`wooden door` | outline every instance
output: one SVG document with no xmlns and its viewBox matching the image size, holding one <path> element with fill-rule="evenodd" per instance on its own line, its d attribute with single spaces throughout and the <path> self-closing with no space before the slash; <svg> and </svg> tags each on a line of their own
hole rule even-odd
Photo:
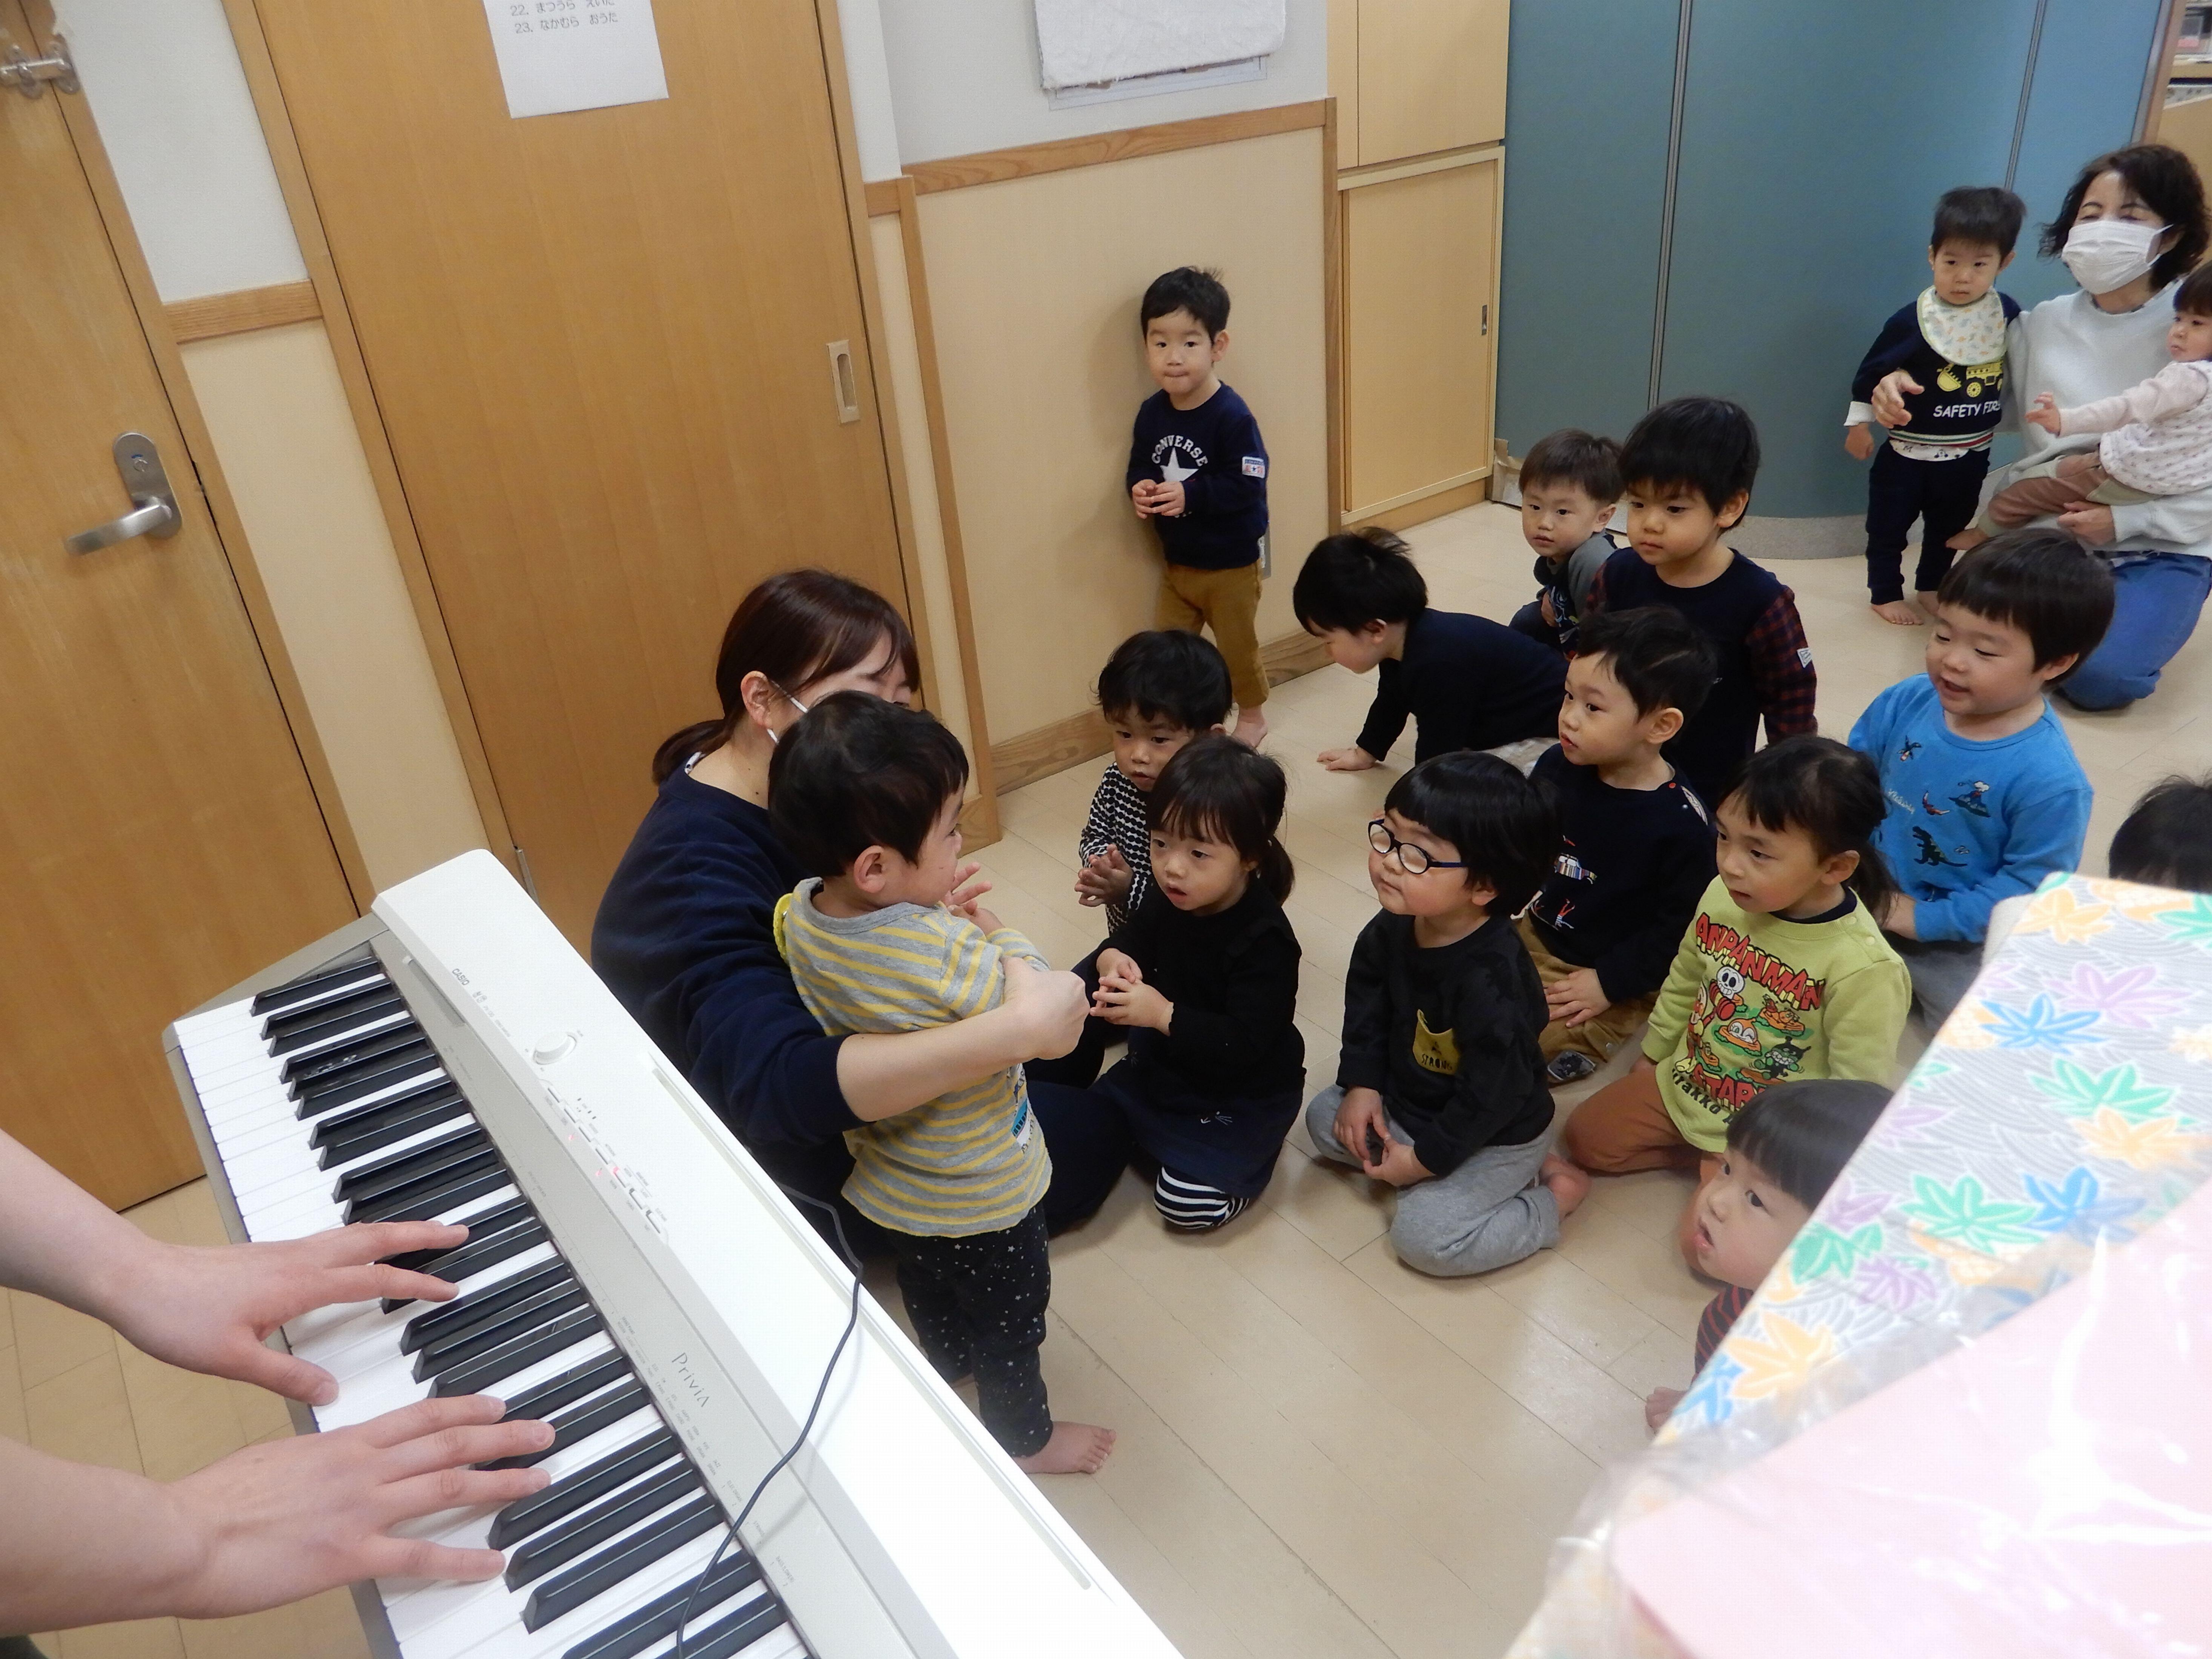
<svg viewBox="0 0 2212 1659">
<path fill-rule="evenodd" d="M 7 368 L 0 383 L 0 1124 L 110 1205 L 136 1203 L 201 1173 L 159 1041 L 166 1024 L 218 991 L 354 918 L 354 906 L 54 93 L 30 100 L 0 91 L 0 293 L 7 295 Z M 129 429 L 154 438 L 178 491 L 182 532 L 72 556 L 63 538 L 129 509 L 110 447 Z M 0 0 L 0 27 L 20 46 L 33 40 L 15 0 Z"/>
<path fill-rule="evenodd" d="M 670 96 L 659 101 L 516 120 L 508 116 L 483 6 L 475 0 L 386 0 L 372 6 L 257 0 L 271 53 L 501 803 L 547 912 L 580 945 L 605 882 L 649 799 L 649 754 L 672 728 L 716 712 L 710 672 L 720 631 L 738 598 L 766 573 L 811 562 L 858 576 L 906 609 L 821 29 L 811 0 L 657 0 L 653 9 Z M 850 418 L 842 418 L 829 343 L 850 343 Z"/>
<path fill-rule="evenodd" d="M 1332 90 L 1350 105 L 1340 106 L 1342 166 L 1362 166 L 1504 141 L 1510 0 L 1334 0 L 1330 8 Z"/>
<path fill-rule="evenodd" d="M 1480 160 L 1370 182 L 1344 181 L 1344 374 L 1345 518 L 1353 520 L 1402 507 L 1481 477 L 1490 466 L 1495 351 L 1498 162 L 1493 152 Z"/>
</svg>

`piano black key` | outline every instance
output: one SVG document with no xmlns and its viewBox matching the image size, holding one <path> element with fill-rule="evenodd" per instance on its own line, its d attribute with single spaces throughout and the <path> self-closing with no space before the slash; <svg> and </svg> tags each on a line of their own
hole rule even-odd
<svg viewBox="0 0 2212 1659">
<path fill-rule="evenodd" d="M 696 1620 L 710 1613 L 723 1601 L 760 1580 L 760 1567 L 739 1543 L 713 1569 L 637 1608 L 566 1650 L 562 1659 L 632 1659 L 655 1642 L 674 1634 L 689 1609 Z M 750 1606 L 723 1624 L 772 1613 L 771 1622 L 745 1640 L 755 1639 L 783 1621 L 785 1614 L 772 1595 L 757 1606 Z M 687 1659 L 713 1638 L 720 1625 L 695 1625 L 685 1650 Z"/>
<path fill-rule="evenodd" d="M 688 1462 L 677 1462 L 665 1470 L 546 1531 L 512 1554 L 503 1580 L 511 1590 L 532 1583 L 605 1544 L 648 1516 L 700 1487 L 701 1477 Z"/>
<path fill-rule="evenodd" d="M 546 1235 L 524 1200 L 518 1199 L 469 1223 L 471 1236 L 462 1245 L 447 1249 L 409 1252 L 389 1259 L 392 1265 L 456 1282 L 546 1242 Z M 380 1311 L 389 1314 L 415 1297 L 384 1297 Z M 503 1224 L 497 1218 L 513 1215 L 521 1218 Z"/>
<path fill-rule="evenodd" d="M 292 1098 L 301 1098 L 311 1084 L 331 1081 L 380 1057 L 417 1042 L 427 1041 L 419 1026 L 411 1018 L 352 1041 L 327 1044 L 321 1048 L 296 1053 L 283 1061 L 279 1075 Z"/>
<path fill-rule="evenodd" d="M 350 981 L 370 975 L 383 976 L 381 964 L 372 956 L 363 957 L 343 965 L 323 969 L 255 995 L 249 1012 L 258 1017 L 307 1002 Z"/>
<path fill-rule="evenodd" d="M 427 1381 L 475 1360 L 562 1315 L 585 1305 L 587 1299 L 583 1287 L 570 1278 L 537 1295 L 502 1310 L 487 1316 L 478 1322 L 428 1344 L 418 1352 L 412 1374 L 417 1381 Z"/>
<path fill-rule="evenodd" d="M 390 1191 L 458 1163 L 472 1153 L 490 1151 L 490 1141 L 483 1128 L 471 1121 L 436 1138 L 348 1168 L 334 1184 L 332 1196 L 337 1202 L 371 1197 Z"/>
<path fill-rule="evenodd" d="M 703 1494 L 670 1514 L 614 1544 L 539 1586 L 524 1606 L 523 1624 L 532 1632 L 584 1605 L 685 1543 L 724 1523 L 720 1506 L 711 1495 Z"/>
<path fill-rule="evenodd" d="M 506 1401 L 509 1420 L 538 1420 L 630 1375 L 627 1359 L 617 1352 L 570 1369 Z M 502 1460 L 477 1467 L 492 1468 L 523 1465 L 516 1460 Z"/>
<path fill-rule="evenodd" d="M 390 1014 L 404 1012 L 405 1004 L 397 989 L 388 985 L 269 1021 L 264 1033 L 271 1057 L 281 1056 L 324 1043 Z"/>
<path fill-rule="evenodd" d="M 520 1303 L 555 1287 L 574 1283 L 574 1275 L 565 1261 L 556 1260 L 416 1316 L 404 1328 L 399 1347 L 403 1353 L 412 1352 L 472 1328 Z"/>
<path fill-rule="evenodd" d="M 787 1616 L 781 1604 L 772 1595 L 757 1604 L 748 1606 L 688 1638 L 684 1644 L 684 1659 L 730 1659 L 785 1624 Z"/>
<path fill-rule="evenodd" d="M 532 1467 L 652 1403 L 650 1396 L 641 1383 L 633 1382 L 596 1399 L 592 1399 L 551 1421 L 556 1433 L 551 1444 L 539 1451 L 518 1455 L 478 1466 L 488 1470 Z"/>
<path fill-rule="evenodd" d="M 526 1334 L 494 1350 L 472 1363 L 443 1373 L 437 1379 L 431 1391 L 435 1397 L 465 1395 L 495 1389 L 502 1380 L 603 1330 L 603 1322 L 597 1311 L 587 1305 L 573 1309 L 534 1333 Z"/>
<path fill-rule="evenodd" d="M 418 1186 L 346 1206 L 345 1222 L 428 1220 L 511 1183 L 512 1177 L 493 1152 L 490 1168 L 475 1168 L 466 1176 L 428 1187 Z"/>
<path fill-rule="evenodd" d="M 298 1091 L 295 1116 L 303 1121 L 394 1088 L 414 1078 L 428 1078 L 439 1070 L 441 1063 L 425 1038 L 404 1048 L 380 1057 L 366 1069 L 343 1073 Z"/>
<path fill-rule="evenodd" d="M 680 1453 L 674 1432 L 664 1427 L 556 1480 L 541 1490 L 506 1507 L 495 1516 L 489 1534 L 489 1547 L 502 1550 L 613 1492 Z"/>
<path fill-rule="evenodd" d="M 474 1121 L 457 1087 L 447 1079 L 391 1100 L 319 1120 L 310 1136 L 310 1146 L 317 1149 L 321 1168 L 347 1163 L 366 1152 L 456 1116 Z"/>
</svg>

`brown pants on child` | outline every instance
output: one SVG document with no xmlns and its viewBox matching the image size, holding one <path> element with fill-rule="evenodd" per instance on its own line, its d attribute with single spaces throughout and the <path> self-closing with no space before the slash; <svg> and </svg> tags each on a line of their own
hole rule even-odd
<svg viewBox="0 0 2212 1659">
<path fill-rule="evenodd" d="M 1262 581 L 1259 562 L 1227 569 L 1206 569 L 1168 563 L 1164 568 L 1156 609 L 1157 628 L 1196 632 L 1209 625 L 1230 672 L 1234 696 L 1240 711 L 1257 708 L 1267 701 L 1269 687 L 1261 660 L 1255 622 Z"/>
<path fill-rule="evenodd" d="M 1686 1261 L 1694 1267 L 1694 1237 L 1698 1192 L 1719 1173 L 1721 1156 L 1705 1152 L 1684 1139 L 1661 1097 L 1656 1071 L 1638 1068 L 1585 1099 L 1571 1114 L 1557 1143 L 1562 1155 L 1583 1169 L 1599 1173 L 1625 1173 L 1653 1169 L 1695 1169 L 1698 1183 L 1678 1226 L 1678 1244 Z"/>
<path fill-rule="evenodd" d="M 1656 993 L 1613 1006 L 1592 1018 L 1571 1028 L 1556 1018 L 1550 1021 L 1540 1032 L 1540 1045 L 1546 1060 L 1570 1048 L 1586 1054 L 1601 1064 L 1610 1060 L 1644 1024 L 1656 1002 Z M 1546 988 L 1581 969 L 1553 954 L 1544 945 L 1534 924 L 1525 917 L 1516 923 L 1518 933 Z"/>
<path fill-rule="evenodd" d="M 2039 517 L 2062 513 L 2077 501 L 2089 501 L 2109 506 L 2140 504 L 2155 498 L 2112 479 L 2100 464 L 2095 451 L 2073 453 L 2025 470 L 1992 497 L 1983 513 L 1987 524 L 2002 530 L 2021 526 Z"/>
</svg>

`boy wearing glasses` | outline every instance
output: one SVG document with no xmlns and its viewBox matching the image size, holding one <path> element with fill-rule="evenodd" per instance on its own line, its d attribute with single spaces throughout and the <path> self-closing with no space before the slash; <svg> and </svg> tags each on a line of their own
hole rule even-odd
<svg viewBox="0 0 2212 1659">
<path fill-rule="evenodd" d="M 1559 849 L 1557 817 L 1544 795 L 1510 763 L 1480 752 L 1456 751 L 1422 762 L 1393 785 L 1381 817 L 1370 823 L 1369 873 L 1382 909 L 1360 933 L 1349 968 L 1338 1080 L 1308 1103 L 1305 1127 L 1318 1153 L 1400 1189 L 1390 1240 L 1401 1262 L 1431 1274 L 1461 1277 L 1504 1266 L 1557 1242 L 1559 1222 L 1588 1193 L 1588 1176 L 1547 1152 L 1552 1112 L 1539 1036 L 1548 1019 L 1544 990 L 1511 919 L 1540 884 Z"/>
</svg>

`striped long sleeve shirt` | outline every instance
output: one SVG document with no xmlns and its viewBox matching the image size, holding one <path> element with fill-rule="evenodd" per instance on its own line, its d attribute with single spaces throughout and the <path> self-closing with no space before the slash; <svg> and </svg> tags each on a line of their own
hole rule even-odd
<svg viewBox="0 0 2212 1659">
<path fill-rule="evenodd" d="M 1048 967 L 1036 948 L 1015 930 L 1002 928 L 988 936 L 973 923 L 945 909 L 898 902 L 854 919 L 827 915 L 812 901 L 822 883 L 810 878 L 778 907 L 776 933 L 802 999 L 829 1034 L 898 1033 L 954 1023 L 1000 1006 L 1006 957 L 1024 956 Z M 842 1191 L 861 1214 L 889 1229 L 910 1235 L 963 1237 L 1011 1228 L 1042 1199 L 1051 1176 L 1048 1156 L 1029 1107 L 1022 1069 L 1015 1066 L 894 1115 L 845 1132 L 855 1165 Z"/>
</svg>

